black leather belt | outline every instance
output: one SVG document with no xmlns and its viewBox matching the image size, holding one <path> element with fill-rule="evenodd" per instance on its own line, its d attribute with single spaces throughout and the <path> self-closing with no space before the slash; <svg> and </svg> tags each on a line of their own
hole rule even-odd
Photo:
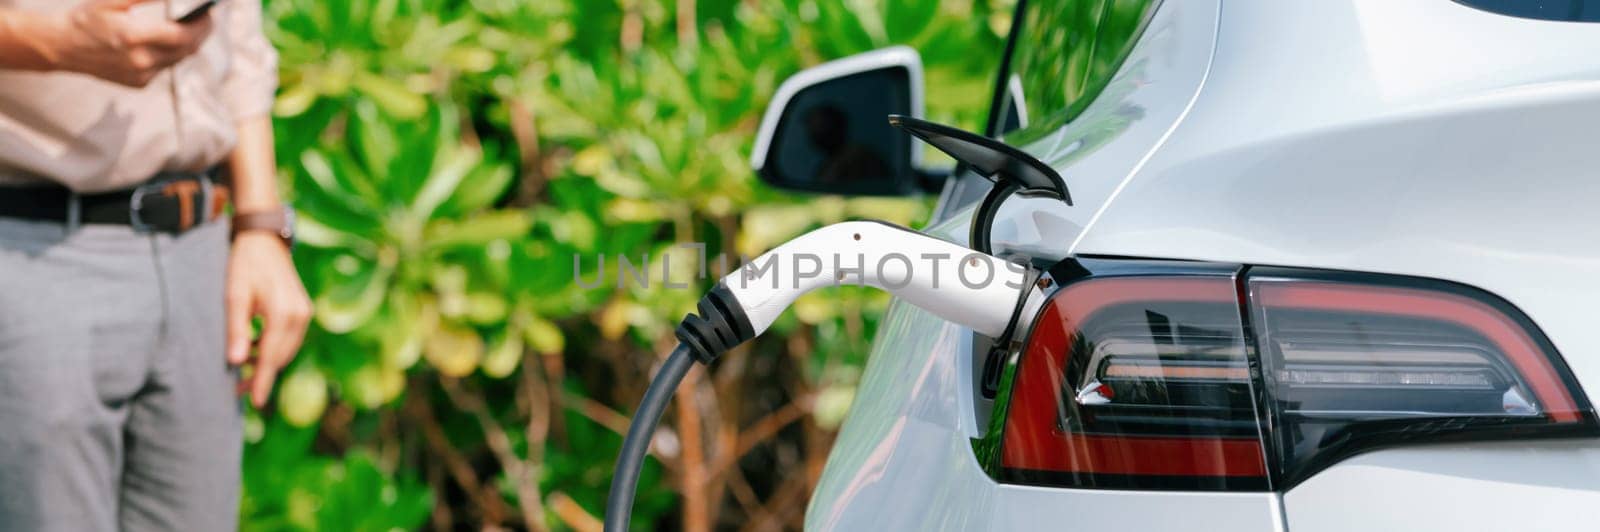
<svg viewBox="0 0 1600 532">
<path fill-rule="evenodd" d="M 226 189 L 216 183 L 209 173 L 164 173 L 133 189 L 91 194 L 77 194 L 60 185 L 0 187 L 0 218 L 11 218 L 62 223 L 69 226 L 80 224 L 123 225 L 131 227 L 140 232 L 181 233 L 219 217 L 227 201 Z"/>
</svg>

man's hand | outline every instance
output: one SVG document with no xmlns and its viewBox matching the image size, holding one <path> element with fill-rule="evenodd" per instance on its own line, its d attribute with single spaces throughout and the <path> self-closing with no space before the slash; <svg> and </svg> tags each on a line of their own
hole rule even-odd
<svg viewBox="0 0 1600 532">
<path fill-rule="evenodd" d="M 238 233 L 233 244 L 226 279 L 225 306 L 227 329 L 227 360 L 234 365 L 252 364 L 253 372 L 242 386 L 247 386 L 253 404 L 260 409 L 271 393 L 277 373 L 293 359 L 301 344 L 311 315 L 311 304 L 295 270 L 287 247 L 278 236 L 261 230 Z M 263 326 L 253 362 L 250 357 L 252 344 L 252 317 L 262 317 Z"/>
<path fill-rule="evenodd" d="M 213 29 L 209 13 L 187 23 L 180 23 L 161 17 L 137 16 L 129 11 L 134 5 L 154 0 L 89 0 L 64 13 L 52 15 L 40 15 L 17 11 L 0 11 L 0 56 L 9 56 L 10 61 L 0 59 L 0 66 L 44 71 L 59 70 L 78 72 L 132 87 L 143 87 L 162 71 L 196 52 Z"/>
</svg>

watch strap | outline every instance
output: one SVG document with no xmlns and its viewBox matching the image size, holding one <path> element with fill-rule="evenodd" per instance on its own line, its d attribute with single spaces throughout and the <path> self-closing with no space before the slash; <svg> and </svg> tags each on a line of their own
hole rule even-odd
<svg viewBox="0 0 1600 532">
<path fill-rule="evenodd" d="M 231 221 L 231 234 L 235 237 L 243 232 L 252 231 L 265 231 L 273 234 L 284 240 L 287 245 L 291 243 L 292 235 L 289 217 L 286 211 L 281 208 L 267 211 L 234 214 Z"/>
</svg>

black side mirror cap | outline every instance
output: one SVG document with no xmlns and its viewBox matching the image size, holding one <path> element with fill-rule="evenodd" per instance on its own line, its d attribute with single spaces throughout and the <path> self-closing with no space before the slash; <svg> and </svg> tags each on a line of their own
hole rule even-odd
<svg viewBox="0 0 1600 532">
<path fill-rule="evenodd" d="M 782 82 L 762 119 L 750 161 L 760 179 L 780 189 L 834 194 L 888 196 L 919 194 L 942 186 L 944 176 L 922 170 L 920 149 L 911 138 L 896 133 L 881 117 L 887 114 L 921 116 L 923 112 L 923 87 L 921 57 L 910 47 L 899 46 L 858 54 L 803 70 Z"/>
</svg>

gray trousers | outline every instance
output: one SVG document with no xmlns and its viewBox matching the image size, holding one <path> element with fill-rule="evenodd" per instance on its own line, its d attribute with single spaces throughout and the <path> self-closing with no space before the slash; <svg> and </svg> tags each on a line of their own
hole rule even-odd
<svg viewBox="0 0 1600 532">
<path fill-rule="evenodd" d="M 224 355 L 223 280 L 228 249 L 226 223 L 212 223 L 179 236 L 137 234 L 127 227 L 89 225 L 68 234 L 61 225 L 0 218 L 0 530 L 98 531 L 103 530 L 233 530 L 237 525 L 241 445 L 241 404 L 234 394 L 235 375 Z"/>
</svg>

